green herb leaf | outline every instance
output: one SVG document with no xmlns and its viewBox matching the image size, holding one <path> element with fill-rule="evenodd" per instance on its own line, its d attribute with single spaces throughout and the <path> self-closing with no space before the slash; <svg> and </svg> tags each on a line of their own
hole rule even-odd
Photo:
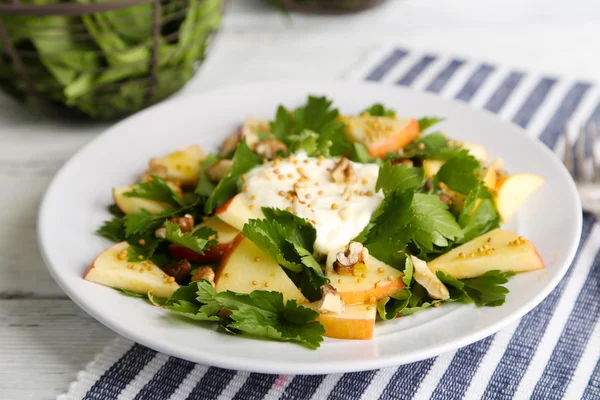
<svg viewBox="0 0 600 400">
<path fill-rule="evenodd" d="M 165 180 L 157 176 L 152 176 L 152 180 L 149 182 L 140 183 L 136 185 L 129 191 L 124 193 L 125 196 L 143 198 L 155 201 L 167 203 L 168 204 L 175 208 L 181 207 L 183 205 L 182 198 L 169 186 Z"/>
<path fill-rule="evenodd" d="M 202 255 L 206 249 L 217 246 L 217 241 L 213 239 L 209 239 L 209 237 L 217 233 L 213 230 L 207 227 L 203 227 L 192 232 L 182 233 L 179 225 L 168 221 L 165 223 L 166 233 L 165 239 L 170 242 L 192 250 L 198 254 Z"/>
<path fill-rule="evenodd" d="M 312 254 L 314 250 L 314 243 L 316 239 L 316 229 L 304 219 L 282 210 L 269 208 L 263 208 L 264 219 L 252 219 L 243 227 L 242 234 L 250 240 L 279 264 L 289 270 L 288 274 L 309 300 L 315 300 L 319 298 L 320 287 L 330 282 L 324 275 L 320 266 Z"/>
<path fill-rule="evenodd" d="M 215 209 L 223 204 L 237 193 L 237 182 L 240 176 L 261 163 L 263 161 L 247 146 L 245 139 L 242 139 L 233 157 L 233 165 L 225 177 L 218 184 L 205 203 L 205 210 L 206 214 L 211 214 Z"/>
<path fill-rule="evenodd" d="M 434 178 L 432 186 L 437 187 L 441 181 L 446 184 L 450 189 L 458 193 L 467 194 L 478 186 L 480 178 L 476 175 L 481 173 L 482 167 L 481 163 L 467 152 L 466 150 L 462 150 L 461 152 L 446 161 L 442 166 Z"/>
<path fill-rule="evenodd" d="M 380 165 L 380 166 L 384 164 L 382 159 L 371 156 L 367 148 L 361 143 L 353 142 L 351 145 L 351 150 L 349 156 L 348 154 L 348 159 L 355 162 L 360 163 L 376 163 Z"/>
<path fill-rule="evenodd" d="M 260 291 L 254 291 L 248 295 L 229 291 L 217 293 L 214 288 L 208 281 L 202 280 L 180 288 L 165 302 L 165 307 L 173 312 L 191 319 L 207 321 L 220 321 L 227 332 L 239 331 L 249 336 L 272 340 L 296 342 L 312 349 L 318 348 L 325 330 L 321 324 L 315 321 L 319 314 L 314 310 L 298 305 L 294 299 L 284 304 L 283 296 L 280 292 Z M 218 315 L 222 309 L 228 310 L 231 314 L 227 317 Z"/>
<path fill-rule="evenodd" d="M 394 117 L 396 116 L 396 112 L 395 111 L 391 109 L 387 109 L 384 105 L 380 103 L 376 103 L 362 112 L 360 113 L 362 114 L 366 112 L 372 116 Z"/>
<path fill-rule="evenodd" d="M 433 117 L 424 117 L 418 120 L 419 128 L 420 132 L 424 132 L 425 131 L 434 125 L 435 125 L 445 120 L 443 118 Z"/>
<path fill-rule="evenodd" d="M 174 215 L 174 210 L 168 210 L 158 214 L 152 214 L 145 210 L 140 211 L 142 212 L 125 215 L 124 220 L 125 232 L 127 237 L 138 234 L 144 234 L 151 231 L 152 233 L 162 225 L 166 219 Z"/>
<path fill-rule="evenodd" d="M 458 222 L 462 228 L 463 236 L 456 244 L 460 244 L 465 243 L 492 230 L 500 227 L 500 217 L 495 205 L 492 195 L 487 188 L 480 181 L 478 186 L 469 192 L 458 219 Z"/>
<path fill-rule="evenodd" d="M 111 220 L 105 221 L 101 228 L 97 229 L 97 234 L 98 234 L 112 241 L 116 242 L 120 242 L 126 239 L 124 222 L 123 218 L 116 217 Z"/>
<path fill-rule="evenodd" d="M 132 297 L 141 298 L 145 298 L 148 296 L 144 294 L 142 294 L 125 289 L 121 288 L 116 288 L 114 289 L 126 295 Z"/>
<path fill-rule="evenodd" d="M 287 109 L 280 105 L 277 110 L 275 120 L 270 123 L 271 130 L 275 138 L 285 143 L 288 143 L 288 136 L 294 133 L 294 125 L 293 114 L 288 111 Z"/>
<path fill-rule="evenodd" d="M 214 154 L 210 154 L 200 163 L 201 171 L 199 175 L 197 185 L 194 193 L 198 194 L 198 195 L 207 197 L 211 195 L 214 190 L 216 186 L 210 179 L 205 171 L 215 163 L 221 158 Z"/>
<path fill-rule="evenodd" d="M 511 272 L 505 272 L 494 270 L 487 272 L 476 278 L 458 280 L 446 274 L 441 271 L 437 271 L 436 274 L 441 281 L 447 286 L 451 294 L 451 301 L 472 302 L 479 306 L 499 306 L 503 304 L 509 291 L 506 287 L 502 286 L 508 282 L 508 278 L 515 274 Z"/>
<path fill-rule="evenodd" d="M 463 149 L 458 146 L 451 145 L 448 138 L 441 133 L 437 132 L 423 136 L 405 147 L 403 152 L 401 155 L 391 154 L 387 157 L 388 159 L 409 158 L 427 158 L 445 160 L 456 155 Z"/>
<path fill-rule="evenodd" d="M 306 130 L 300 134 L 296 134 L 288 136 L 288 141 L 290 144 L 290 148 L 289 146 L 290 153 L 295 153 L 299 151 L 305 151 L 308 156 L 313 156 L 317 154 L 318 150 L 318 141 L 319 135 L 312 131 Z"/>
<path fill-rule="evenodd" d="M 447 247 L 449 242 L 462 237 L 462 230 L 456 221 L 453 215 L 448 211 L 448 207 L 435 195 L 416 193 L 413 200 L 411 210 L 413 214 L 413 218 L 410 223 L 413 236 L 413 243 L 422 251 L 428 252 L 433 250 L 433 246 Z"/>
<path fill-rule="evenodd" d="M 414 190 L 423 185 L 424 181 L 424 172 L 422 168 L 411 168 L 402 163 L 392 166 L 391 162 L 387 161 L 380 167 L 376 187 L 376 191 L 383 190 L 384 194 L 397 190 L 400 191 Z"/>
</svg>

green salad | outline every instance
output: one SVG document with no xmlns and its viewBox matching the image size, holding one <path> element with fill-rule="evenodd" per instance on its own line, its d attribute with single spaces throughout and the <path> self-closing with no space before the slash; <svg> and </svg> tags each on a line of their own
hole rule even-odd
<svg viewBox="0 0 600 400">
<path fill-rule="evenodd" d="M 116 243 L 99 255 L 83 278 L 140 297 L 179 316 L 196 321 L 211 321 L 230 334 L 297 343 L 312 349 L 318 348 L 324 337 L 365 341 L 372 338 L 378 321 L 391 320 L 448 303 L 472 303 L 476 306 L 499 306 L 505 303 L 508 278 L 516 273 L 541 269 L 545 266 L 534 245 L 521 235 L 499 228 L 502 222 L 510 220 L 522 204 L 543 184 L 543 178 L 529 173 L 507 173 L 501 159 L 490 159 L 487 150 L 479 144 L 454 140 L 436 129 L 442 118 L 404 118 L 383 104 L 373 104 L 357 114 L 341 114 L 329 98 L 310 96 L 305 104 L 294 109 L 278 106 L 272 120 L 249 116 L 239 130 L 226 137 L 218 152 L 207 154 L 196 144 L 159 158 L 153 158 L 134 184 L 113 189 L 112 219 L 104 223 L 97 233 Z"/>
</svg>

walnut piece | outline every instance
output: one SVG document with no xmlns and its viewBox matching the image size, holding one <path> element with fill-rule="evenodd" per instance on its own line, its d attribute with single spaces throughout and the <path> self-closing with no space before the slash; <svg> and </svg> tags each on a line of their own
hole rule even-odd
<svg viewBox="0 0 600 400">
<path fill-rule="evenodd" d="M 261 141 L 257 143 L 254 149 L 255 153 L 259 155 L 268 159 L 274 159 L 278 154 L 279 151 L 286 155 L 288 150 L 286 145 L 282 142 L 278 140 L 274 139 L 267 139 Z"/>
<path fill-rule="evenodd" d="M 237 132 L 225 138 L 223 141 L 219 155 L 222 157 L 226 157 L 236 150 L 239 143 L 241 139 L 241 132 Z"/>
<path fill-rule="evenodd" d="M 174 277 L 177 282 L 179 283 L 183 282 L 188 275 L 191 270 L 191 264 L 185 259 L 178 262 L 168 264 L 163 267 L 163 271 L 168 275 Z"/>
<path fill-rule="evenodd" d="M 331 174 L 333 181 L 339 184 L 344 183 L 348 184 L 352 183 L 356 183 L 358 181 L 358 177 L 351 163 L 348 159 L 344 157 L 338 163 L 332 171 Z"/>
<path fill-rule="evenodd" d="M 179 225 L 180 229 L 182 233 L 188 233 L 193 231 L 194 225 L 194 220 L 193 216 L 189 214 L 186 214 L 182 217 L 170 217 L 169 222 Z"/>
<path fill-rule="evenodd" d="M 322 297 L 318 304 L 317 309 L 320 313 L 332 313 L 341 314 L 344 310 L 344 304 L 343 300 L 335 288 L 331 285 L 326 285 L 321 288 L 322 293 Z"/>
<path fill-rule="evenodd" d="M 223 179 L 227 174 L 233 165 L 233 160 L 228 159 L 224 159 L 218 161 L 206 169 L 206 173 L 211 181 L 219 181 Z"/>
<path fill-rule="evenodd" d="M 354 268 L 357 263 L 364 263 L 364 254 L 366 250 L 362 244 L 358 242 L 350 242 L 344 251 L 341 251 L 336 254 L 336 260 L 333 265 L 335 272 L 339 274 L 351 274 L 354 272 Z"/>
<path fill-rule="evenodd" d="M 207 280 L 208 281 L 214 286 L 214 281 L 215 275 L 214 271 L 211 267 L 207 266 L 203 266 L 203 267 L 198 268 L 194 273 L 191 279 L 192 282 L 199 281 L 203 279 Z"/>
</svg>

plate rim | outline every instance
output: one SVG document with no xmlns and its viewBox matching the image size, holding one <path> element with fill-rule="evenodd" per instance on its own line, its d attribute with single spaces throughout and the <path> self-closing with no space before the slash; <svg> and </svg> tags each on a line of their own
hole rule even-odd
<svg viewBox="0 0 600 400">
<path fill-rule="evenodd" d="M 43 261 L 53 278 L 70 299 L 88 314 L 117 334 L 157 351 L 173 356 L 199 363 L 236 370 L 262 373 L 295 374 L 311 375 L 318 374 L 355 372 L 401 365 L 427 359 L 471 344 L 495 333 L 529 312 L 546 298 L 556 287 L 562 279 L 573 262 L 580 244 L 583 222 L 582 213 L 578 211 L 574 220 L 576 236 L 570 246 L 562 264 L 552 279 L 530 300 L 519 307 L 511 314 L 472 333 L 461 336 L 438 345 L 430 346 L 416 353 L 387 355 L 382 353 L 374 359 L 363 360 L 359 363 L 350 363 L 339 360 L 320 364 L 317 369 L 312 364 L 278 360 L 256 361 L 243 357 L 203 352 L 201 357 L 192 358 L 178 347 L 170 347 L 161 342 L 137 332 L 126 324 L 115 320 L 99 312 L 79 298 L 76 290 L 72 290 L 62 279 L 53 265 L 44 245 L 43 229 L 52 191 L 78 154 L 92 147 L 103 138 L 117 134 L 122 126 L 136 120 L 142 120 L 147 114 L 159 111 L 163 108 L 173 107 L 180 103 L 193 102 L 195 98 L 212 96 L 216 93 L 254 88 L 269 85 L 283 85 L 295 87 L 321 85 L 328 87 L 337 85 L 378 87 L 405 93 L 415 93 L 435 100 L 458 105 L 476 113 L 484 113 L 494 118 L 497 122 L 521 131 L 528 141 L 540 151 L 548 155 L 567 178 L 576 208 L 581 211 L 581 203 L 574 181 L 556 154 L 537 138 L 530 135 L 522 128 L 511 121 L 505 120 L 490 111 L 473 107 L 469 104 L 407 87 L 395 87 L 387 84 L 366 81 L 322 80 L 264 80 L 247 83 L 222 86 L 201 92 L 176 97 L 154 105 L 119 121 L 103 131 L 71 155 L 54 176 L 45 191 L 38 210 L 37 221 L 37 242 Z"/>
</svg>

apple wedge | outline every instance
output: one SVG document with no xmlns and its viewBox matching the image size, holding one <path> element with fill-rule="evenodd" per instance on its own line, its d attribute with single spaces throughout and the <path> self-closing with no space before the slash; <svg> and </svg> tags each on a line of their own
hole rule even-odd
<svg viewBox="0 0 600 400">
<path fill-rule="evenodd" d="M 168 250 L 172 257 L 178 259 L 186 259 L 190 261 L 204 262 L 208 263 L 220 261 L 224 253 L 231 245 L 236 236 L 239 234 L 239 230 L 235 229 L 218 218 L 213 216 L 208 218 L 208 220 L 198 225 L 194 230 L 204 227 L 208 227 L 216 232 L 216 238 L 218 245 L 207 250 L 203 254 L 199 254 L 185 247 L 177 245 L 169 245 Z"/>
<path fill-rule="evenodd" d="M 510 271 L 516 273 L 537 270 L 544 268 L 544 263 L 533 244 L 527 240 L 515 233 L 500 229 L 495 229 L 458 247 L 447 253 L 429 262 L 428 267 L 433 272 L 441 271 L 452 276 L 457 279 L 475 278 L 491 270 Z"/>
<path fill-rule="evenodd" d="M 132 263 L 127 261 L 127 250 L 130 245 L 126 242 L 120 242 L 108 248 L 99 255 L 85 274 L 84 279 L 109 287 L 128 290 L 140 294 L 146 294 L 151 291 L 156 296 L 162 298 L 168 298 L 179 286 L 175 281 L 171 281 L 170 277 L 161 270 L 157 265 L 150 261 Z"/>
<path fill-rule="evenodd" d="M 231 247 L 225 254 L 221 261 L 215 277 L 215 287 L 218 292 L 229 290 L 241 293 L 250 293 L 255 290 L 262 290 L 277 291 L 282 293 L 285 301 L 295 299 L 299 303 L 304 303 L 308 301 L 301 292 L 277 263 L 249 240 L 239 233 L 234 240 Z"/>
<path fill-rule="evenodd" d="M 113 189 L 113 198 L 115 203 L 120 210 L 126 214 L 138 213 L 145 210 L 152 214 L 157 214 L 171 208 L 170 204 L 138 197 L 129 197 L 124 194 L 135 188 L 135 184 L 131 186 L 119 187 Z"/>
<path fill-rule="evenodd" d="M 152 175 L 156 175 L 161 177 L 166 180 L 177 182 L 184 186 L 191 186 L 196 185 L 200 171 L 200 162 L 206 158 L 205 154 L 198 145 L 192 145 L 180 150 L 172 153 L 162 158 L 155 158 L 150 161 L 148 169 L 141 180 L 145 180 Z"/>
<path fill-rule="evenodd" d="M 363 143 L 367 148 L 372 156 L 377 157 L 383 157 L 389 152 L 394 152 L 404 147 L 415 140 L 419 134 L 419 126 L 416 119 L 402 119 L 391 117 L 385 117 L 366 115 L 365 114 L 358 116 L 343 116 L 339 118 L 347 124 L 346 135 L 349 141 Z"/>
<path fill-rule="evenodd" d="M 223 179 L 227 174 L 233 165 L 233 160 L 228 159 L 224 159 L 216 162 L 205 170 L 210 180 L 215 181 L 219 181 Z"/>
<path fill-rule="evenodd" d="M 376 305 L 362 304 L 355 304 L 353 305 L 347 305 L 342 313 L 338 314 L 334 313 L 321 313 L 317 320 L 322 324 L 326 331 L 325 336 L 332 338 L 355 340 L 372 340 L 376 316 Z M 318 307 L 318 303 L 312 303 L 303 305 L 316 311 Z"/>
<path fill-rule="evenodd" d="M 328 254 L 326 265 L 326 275 L 339 294 L 346 304 L 367 303 L 373 303 L 380 298 L 385 297 L 401 289 L 404 285 L 402 272 L 376 259 L 367 253 L 364 258 L 365 262 L 356 264 L 352 273 L 339 273 L 335 271 L 334 264 L 338 252 L 345 249 L 339 249 Z"/>
<path fill-rule="evenodd" d="M 434 177 L 439 171 L 443 165 L 445 161 L 441 160 L 430 159 L 426 159 L 425 161 L 424 159 L 422 166 L 423 166 L 424 174 L 425 178 L 428 179 Z"/>
<path fill-rule="evenodd" d="M 250 205 L 245 194 L 239 193 L 230 199 L 224 204 L 215 210 L 215 215 L 225 223 L 241 231 L 249 219 L 263 218 L 264 216 L 261 211 L 256 209 L 252 210 L 250 209 Z"/>
<path fill-rule="evenodd" d="M 484 146 L 475 143 L 465 142 L 460 142 L 461 147 L 467 150 L 469 154 L 481 162 L 481 163 L 486 164 L 488 160 L 488 155 L 487 151 Z"/>
<path fill-rule="evenodd" d="M 498 211 L 503 221 L 508 221 L 523 204 L 540 188 L 544 181 L 544 178 L 530 173 L 517 173 L 498 179 L 496 186 L 496 195 L 495 200 Z"/>
</svg>

